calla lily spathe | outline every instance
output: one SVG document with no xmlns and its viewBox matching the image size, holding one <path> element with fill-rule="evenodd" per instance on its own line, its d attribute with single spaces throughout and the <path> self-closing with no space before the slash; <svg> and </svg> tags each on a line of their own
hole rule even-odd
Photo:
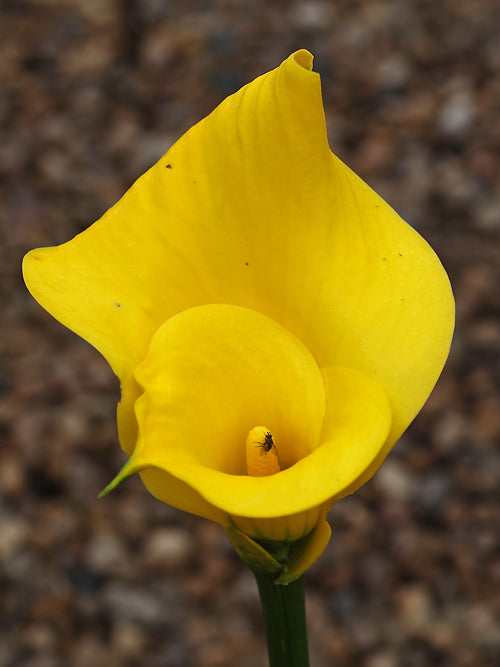
<svg viewBox="0 0 500 667">
<path fill-rule="evenodd" d="M 96 223 L 65 245 L 31 251 L 24 260 L 24 278 L 31 293 L 52 315 L 92 344 L 105 356 L 122 383 L 122 399 L 117 412 L 120 443 L 131 458 L 114 483 L 138 471 L 153 495 L 174 506 L 211 519 L 252 539 L 293 540 L 320 533 L 316 548 L 305 558 L 313 561 L 328 539 L 324 515 L 333 501 L 353 491 L 370 478 L 426 400 L 446 362 L 453 328 L 454 303 L 447 275 L 429 245 L 329 150 L 318 74 L 312 71 L 312 54 L 301 50 L 227 99 L 187 133 Z M 282 471 L 264 478 L 246 475 L 245 442 L 249 430 L 262 423 L 273 432 Z"/>
</svg>

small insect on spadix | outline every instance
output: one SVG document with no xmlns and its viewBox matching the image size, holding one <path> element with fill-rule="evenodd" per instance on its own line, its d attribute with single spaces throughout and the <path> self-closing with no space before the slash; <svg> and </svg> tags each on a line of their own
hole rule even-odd
<svg viewBox="0 0 500 667">
<path fill-rule="evenodd" d="M 256 441 L 255 444 L 260 446 L 261 450 L 260 455 L 262 456 L 266 454 L 272 450 L 277 456 L 277 449 L 275 444 L 271 433 L 268 430 L 265 435 L 264 442 L 260 442 Z"/>
</svg>

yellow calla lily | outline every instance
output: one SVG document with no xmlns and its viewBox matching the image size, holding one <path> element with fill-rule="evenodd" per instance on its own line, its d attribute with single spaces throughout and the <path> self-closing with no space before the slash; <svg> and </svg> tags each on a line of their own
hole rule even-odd
<svg viewBox="0 0 500 667">
<path fill-rule="evenodd" d="M 187 133 L 96 223 L 65 245 L 30 251 L 24 261 L 24 278 L 31 293 L 52 315 L 91 343 L 105 356 L 122 383 L 122 398 L 118 411 L 119 438 L 130 459 L 109 488 L 137 471 L 152 494 L 170 504 L 220 523 L 243 552 L 253 540 L 295 541 L 312 536 L 294 560 L 294 576 L 311 564 L 329 540 L 324 516 L 333 501 L 360 487 L 375 471 L 422 406 L 438 378 L 448 354 L 454 319 L 454 302 L 446 273 L 429 245 L 328 149 L 319 75 L 312 71 L 312 54 L 301 50 L 227 99 Z M 273 469 L 248 463 L 246 440 L 253 458 L 272 452 L 278 462 Z M 260 426 L 263 440 L 248 436 Z"/>
</svg>

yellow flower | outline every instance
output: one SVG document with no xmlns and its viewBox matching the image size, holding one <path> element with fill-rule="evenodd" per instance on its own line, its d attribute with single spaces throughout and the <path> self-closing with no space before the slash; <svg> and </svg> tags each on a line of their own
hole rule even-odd
<svg viewBox="0 0 500 667">
<path fill-rule="evenodd" d="M 455 308 L 448 278 L 432 248 L 376 194 L 329 151 L 318 75 L 312 71 L 312 55 L 303 49 L 229 98 L 187 133 L 94 225 L 64 245 L 31 251 L 24 260 L 24 279 L 33 296 L 55 317 L 103 353 L 122 383 L 122 399 L 117 410 L 120 444 L 131 458 L 109 488 L 138 471 L 148 489 L 163 502 L 221 523 L 240 552 L 260 548 L 254 540 L 299 541 L 292 572 L 303 571 L 322 551 L 330 535 L 325 516 L 333 501 L 352 492 L 372 476 L 427 399 L 448 355 Z M 254 456 L 275 456 L 273 467 L 261 470 Z"/>
</svg>

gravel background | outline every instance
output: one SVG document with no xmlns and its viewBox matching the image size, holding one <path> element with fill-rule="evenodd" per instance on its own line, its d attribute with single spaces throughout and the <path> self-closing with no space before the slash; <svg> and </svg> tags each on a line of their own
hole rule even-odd
<svg viewBox="0 0 500 667">
<path fill-rule="evenodd" d="M 0 2 L 0 217 L 0 292 L 2 319 L 0 338 L 0 665 L 7 667 L 161 667 L 257 667 L 267 664 L 259 604 L 252 576 L 236 558 L 219 527 L 159 504 L 133 479 L 100 502 L 95 497 L 123 463 L 113 421 L 119 387 L 106 364 L 92 348 L 51 319 L 29 296 L 20 277 L 21 256 L 31 247 L 61 243 L 89 225 L 190 126 L 241 85 L 278 64 L 298 47 L 310 48 L 321 76 L 332 148 L 432 243 L 450 274 L 458 303 L 457 331 L 449 363 L 431 399 L 375 478 L 354 496 L 336 504 L 331 514 L 333 541 L 306 577 L 312 666 L 413 667 L 490 667 L 500 652 L 498 536 L 500 285 L 500 196 L 498 186 L 500 139 L 500 50 L 498 44 L 499 5 L 493 0 L 354 0 L 295 2 L 248 0 L 51 0 L 4 0 Z"/>
</svg>

